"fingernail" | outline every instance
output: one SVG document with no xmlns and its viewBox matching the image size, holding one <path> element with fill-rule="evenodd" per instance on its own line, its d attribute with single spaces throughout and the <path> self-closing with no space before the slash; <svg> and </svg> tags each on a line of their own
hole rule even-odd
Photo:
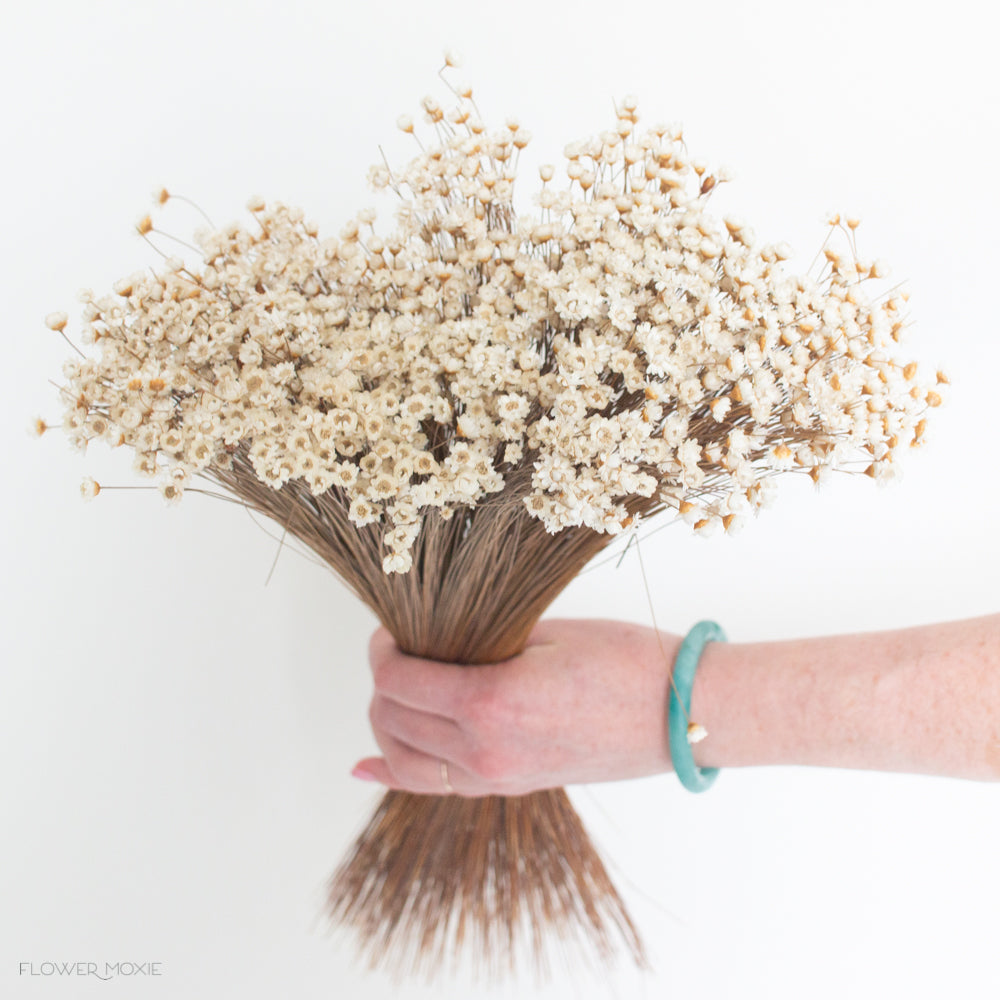
<svg viewBox="0 0 1000 1000">
<path fill-rule="evenodd" d="M 376 776 L 362 766 L 362 765 L 358 765 L 351 771 L 351 775 L 361 780 L 368 781 L 376 781 Z"/>
</svg>

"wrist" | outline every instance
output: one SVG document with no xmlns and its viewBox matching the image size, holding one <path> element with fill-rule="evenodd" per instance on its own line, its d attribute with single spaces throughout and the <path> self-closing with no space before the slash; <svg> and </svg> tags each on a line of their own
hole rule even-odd
<svg viewBox="0 0 1000 1000">
<path fill-rule="evenodd" d="M 858 699 L 852 694 L 850 678 L 815 660 L 815 653 L 806 642 L 791 642 L 743 644 L 712 643 L 705 647 L 693 687 L 691 720 L 705 728 L 707 736 L 693 747 L 695 763 L 700 767 L 726 768 L 749 766 L 809 764 L 821 766 L 838 765 L 842 749 L 832 743 L 850 737 L 857 724 Z"/>
<path fill-rule="evenodd" d="M 691 697 L 690 722 L 701 726 L 707 735 L 691 747 L 695 764 L 701 768 L 718 768 L 738 765 L 736 747 L 740 739 L 738 728 L 745 722 L 732 710 L 734 666 L 738 647 L 722 642 L 710 642 L 704 647 L 696 671 Z"/>
<path fill-rule="evenodd" d="M 695 765 L 718 768 L 764 765 L 795 765 L 919 773 L 995 779 L 1000 775 L 1000 730 L 995 707 L 1000 703 L 1000 655 L 996 638 L 1000 615 L 888 632 L 821 637 L 752 644 L 709 643 L 703 651 L 692 688 L 691 721 L 704 727 L 708 735 L 692 747 Z"/>
<path fill-rule="evenodd" d="M 703 726 L 709 735 L 693 748 L 695 762 L 702 767 L 789 765 L 856 768 L 903 769 L 891 757 L 887 736 L 887 719 L 899 713 L 889 711 L 894 666 L 899 662 L 893 637 L 876 635 L 835 637 L 748 644 L 713 643 L 704 650 L 692 695 L 692 720 Z"/>
</svg>

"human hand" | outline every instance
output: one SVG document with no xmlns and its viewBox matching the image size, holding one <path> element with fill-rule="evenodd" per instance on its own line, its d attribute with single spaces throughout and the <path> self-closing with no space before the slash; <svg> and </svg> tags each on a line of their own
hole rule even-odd
<svg viewBox="0 0 1000 1000">
<path fill-rule="evenodd" d="M 513 795 L 570 784 L 631 778 L 670 770 L 666 715 L 670 669 L 681 639 L 643 627 L 615 621 L 551 620 L 538 623 L 522 653 L 502 663 L 465 667 L 407 656 L 399 651 L 387 630 L 379 629 L 372 637 L 369 652 L 375 687 L 370 709 L 370 722 L 383 756 L 360 760 L 352 774 L 400 790 L 436 795 L 451 790 L 462 796 Z"/>
</svg>

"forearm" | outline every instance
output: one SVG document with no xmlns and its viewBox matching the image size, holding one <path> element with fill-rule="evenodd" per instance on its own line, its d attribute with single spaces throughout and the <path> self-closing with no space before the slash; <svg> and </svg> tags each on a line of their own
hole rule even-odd
<svg viewBox="0 0 1000 1000">
<path fill-rule="evenodd" d="M 692 748 L 698 765 L 725 767 L 772 764 L 821 766 L 935 774 L 984 780 L 1000 780 L 1000 614 L 971 620 L 890 632 L 753 644 L 709 644 L 701 657 L 692 697 L 691 719 L 703 725 L 709 736 Z"/>
</svg>

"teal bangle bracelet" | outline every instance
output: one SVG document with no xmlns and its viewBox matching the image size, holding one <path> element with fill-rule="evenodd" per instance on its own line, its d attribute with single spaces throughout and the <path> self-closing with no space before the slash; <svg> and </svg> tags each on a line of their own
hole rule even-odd
<svg viewBox="0 0 1000 1000">
<path fill-rule="evenodd" d="M 693 684 L 699 660 L 706 643 L 713 641 L 727 641 L 722 628 L 713 621 L 702 621 L 695 625 L 688 633 L 681 645 L 674 664 L 668 710 L 668 733 L 672 765 L 682 785 L 691 792 L 701 792 L 710 788 L 718 774 L 718 768 L 700 768 L 694 762 L 688 732 Z"/>
</svg>

